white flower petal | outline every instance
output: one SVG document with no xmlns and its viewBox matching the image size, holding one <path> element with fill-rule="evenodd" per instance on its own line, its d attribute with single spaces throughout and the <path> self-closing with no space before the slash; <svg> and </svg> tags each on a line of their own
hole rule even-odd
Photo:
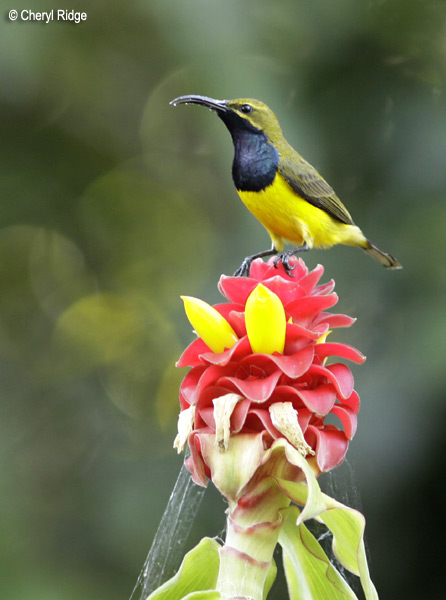
<svg viewBox="0 0 446 600">
<path fill-rule="evenodd" d="M 216 429 L 215 440 L 216 444 L 222 452 L 227 450 L 229 445 L 230 429 L 230 419 L 236 405 L 243 397 L 233 393 L 230 393 L 223 396 L 213 399 L 214 409 L 214 417 Z"/>
<path fill-rule="evenodd" d="M 180 412 L 178 419 L 178 433 L 174 441 L 173 447 L 180 453 L 183 451 L 186 445 L 189 435 L 193 430 L 194 426 L 195 414 L 195 406 L 190 406 L 190 407 Z"/>
<path fill-rule="evenodd" d="M 315 455 L 315 453 L 305 440 L 304 436 L 298 421 L 298 415 L 297 411 L 293 406 L 291 402 L 278 402 L 273 404 L 269 408 L 270 415 L 273 424 L 284 436 L 299 452 L 304 458 L 308 454 Z"/>
</svg>

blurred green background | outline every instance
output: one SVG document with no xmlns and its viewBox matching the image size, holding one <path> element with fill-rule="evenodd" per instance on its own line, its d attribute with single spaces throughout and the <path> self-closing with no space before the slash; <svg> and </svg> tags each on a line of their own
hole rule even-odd
<svg viewBox="0 0 446 600">
<path fill-rule="evenodd" d="M 373 577 L 383 599 L 444 599 L 442 547 L 444 493 L 445 359 L 446 89 L 446 5 L 443 0 L 274 0 L 146 0 L 73 2 L 41 0 L 19 4 L 9 1 L 0 24 L 0 199 L 0 338 L 1 410 L 0 577 L 3 597 L 12 600 L 128 599 L 182 463 L 171 447 L 176 430 L 178 385 L 183 375 L 173 364 L 193 336 L 178 295 L 189 294 L 214 303 L 220 299 L 215 285 L 221 273 L 231 274 L 245 255 L 269 246 L 269 236 L 240 203 L 231 181 L 232 142 L 221 121 L 200 108 L 168 106 L 173 97 L 194 92 L 219 98 L 256 97 L 269 104 L 279 117 L 290 142 L 329 180 L 369 238 L 399 258 L 405 268 L 400 272 L 387 272 L 357 249 L 341 247 L 306 254 L 307 265 L 325 264 L 326 280 L 335 278 L 340 299 L 337 309 L 359 318 L 353 329 L 336 333 L 337 340 L 357 345 L 369 358 L 364 366 L 353 368 L 362 402 L 358 433 L 348 453 L 367 519 L 367 536 Z M 10 8 L 40 10 L 64 8 L 88 12 L 82 24 L 9 22 Z M 187 546 L 205 535 L 222 535 L 224 503 L 209 489 Z M 275 586 L 270 598 L 284 598 L 283 587 Z"/>
</svg>

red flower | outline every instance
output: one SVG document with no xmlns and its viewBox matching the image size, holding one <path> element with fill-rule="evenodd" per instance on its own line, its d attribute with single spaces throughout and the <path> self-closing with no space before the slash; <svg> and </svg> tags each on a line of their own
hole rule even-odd
<svg viewBox="0 0 446 600">
<path fill-rule="evenodd" d="M 231 411 L 227 417 L 230 436 L 249 433 L 262 435 L 264 449 L 269 448 L 276 439 L 285 437 L 293 446 L 297 443 L 286 427 L 281 426 L 272 405 L 280 403 L 297 416 L 298 437 L 303 437 L 299 452 L 314 456 L 319 472 L 328 471 L 343 462 L 349 442 L 356 432 L 359 398 L 353 387 L 353 376 L 348 366 L 338 361 L 338 357 L 361 364 L 366 358 L 352 346 L 324 341 L 327 335 L 333 328 L 350 326 L 354 321 L 350 316 L 325 312 L 337 303 L 338 297 L 333 291 L 335 282 L 317 285 L 324 271 L 321 265 L 309 272 L 302 259 L 293 258 L 293 277 L 288 276 L 281 263 L 275 268 L 273 258 L 266 263 L 259 259 L 252 263 L 249 278 L 221 276 L 219 289 L 229 302 L 213 306 L 225 328 L 225 340 L 230 339 L 231 347 L 215 353 L 209 348 L 212 332 L 203 335 L 194 323 L 198 333 L 207 339 L 208 344 L 200 338 L 191 343 L 177 363 L 178 367 L 191 366 L 180 387 L 180 404 L 184 419 L 190 423 L 186 428 L 191 455 L 186 463 L 196 482 L 204 485 L 211 472 L 201 453 L 200 434 L 216 434 L 220 425 L 216 423 L 215 400 L 226 396 L 231 399 Z M 263 296 L 256 307 L 247 309 L 248 299 L 266 288 L 278 315 L 273 314 L 271 327 L 265 323 L 269 316 L 257 311 L 257 325 L 250 325 L 248 312 L 265 310 Z M 278 331 L 283 325 L 283 338 Z M 273 340 L 262 341 L 269 335 Z M 263 350 L 254 352 L 252 347 Z M 177 441 L 177 447 L 184 445 Z"/>
</svg>

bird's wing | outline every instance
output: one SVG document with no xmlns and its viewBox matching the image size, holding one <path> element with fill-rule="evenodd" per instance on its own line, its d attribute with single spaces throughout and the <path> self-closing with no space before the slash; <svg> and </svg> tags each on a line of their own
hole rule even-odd
<svg viewBox="0 0 446 600">
<path fill-rule="evenodd" d="M 288 158 L 281 155 L 279 163 L 279 172 L 296 193 L 298 194 L 314 206 L 323 210 L 335 219 L 346 224 L 354 224 L 351 216 L 332 188 L 312 166 L 301 157 L 295 155 Z"/>
</svg>

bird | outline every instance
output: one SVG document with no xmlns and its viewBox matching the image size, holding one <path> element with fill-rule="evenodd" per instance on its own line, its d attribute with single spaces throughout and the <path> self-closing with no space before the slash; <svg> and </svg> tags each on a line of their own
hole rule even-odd
<svg viewBox="0 0 446 600">
<path fill-rule="evenodd" d="M 286 140 L 277 117 L 267 105 L 257 99 L 243 98 L 231 100 L 221 100 L 199 95 L 184 95 L 171 100 L 170 105 L 193 104 L 206 107 L 217 114 L 230 132 L 234 148 L 232 175 L 236 189 L 242 201 L 268 232 L 272 243 L 271 248 L 246 257 L 233 275 L 238 276 L 248 275 L 252 261 L 257 258 L 276 255 L 275 267 L 280 260 L 289 276 L 295 265 L 289 262 L 292 255 L 314 248 L 329 248 L 337 244 L 360 247 L 383 266 L 389 269 L 399 269 L 403 267 L 398 260 L 370 241 L 354 222 L 350 214 L 333 189 L 310 163 L 305 160 Z M 285 250 L 285 242 L 293 244 L 294 248 Z"/>
</svg>

